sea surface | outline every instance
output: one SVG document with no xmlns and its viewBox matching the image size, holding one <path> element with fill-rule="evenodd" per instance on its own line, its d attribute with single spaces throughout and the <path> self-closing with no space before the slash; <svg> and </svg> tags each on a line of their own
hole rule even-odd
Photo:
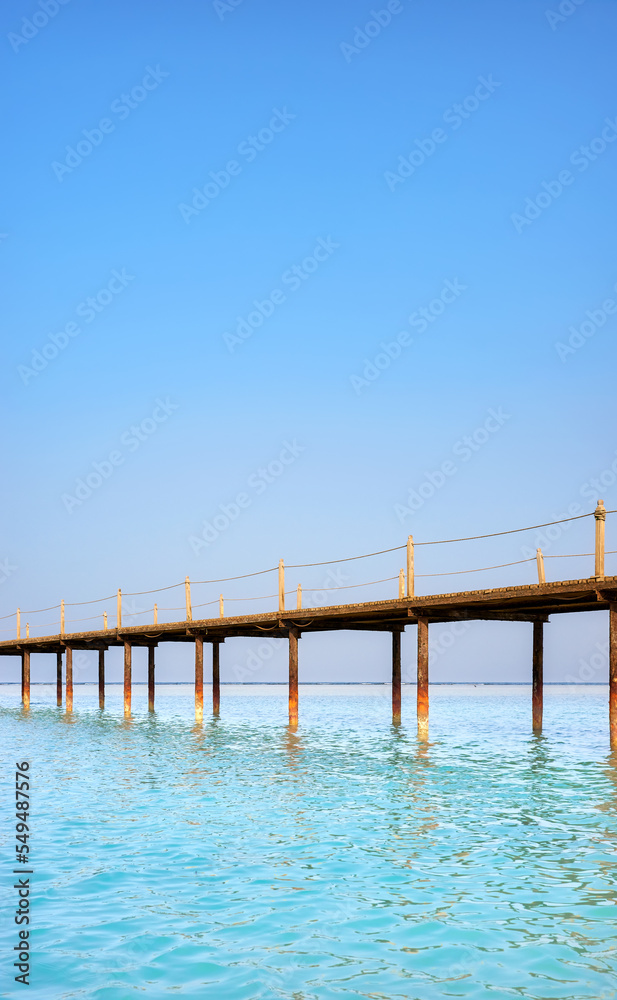
<svg viewBox="0 0 617 1000">
<path fill-rule="evenodd" d="M 75 686 L 75 712 L 69 717 L 56 707 L 53 688 L 33 686 L 31 712 L 23 715 L 16 686 L 0 686 L 2 837 L 5 848 L 2 912 L 2 995 L 89 1000 L 180 997 L 220 1000 L 345 1000 L 349 998 L 509 998 L 606 1000 L 617 996 L 617 755 L 608 749 L 606 688 L 545 690 L 545 731 L 536 737 L 530 733 L 530 696 L 528 688 L 431 688 L 430 740 L 419 742 L 414 721 L 414 689 L 405 689 L 402 725 L 391 725 L 387 687 L 300 687 L 300 723 L 295 731 L 287 726 L 284 688 L 222 689 L 220 717 L 195 725 L 191 688 L 157 689 L 156 713 L 148 715 L 144 688 L 135 688 L 132 718 L 123 719 L 120 688 L 109 687 L 105 711 L 99 711 L 93 687 Z M 29 988 L 13 981 L 15 891 L 12 887 L 14 764 L 31 762 L 32 966 Z"/>
</svg>

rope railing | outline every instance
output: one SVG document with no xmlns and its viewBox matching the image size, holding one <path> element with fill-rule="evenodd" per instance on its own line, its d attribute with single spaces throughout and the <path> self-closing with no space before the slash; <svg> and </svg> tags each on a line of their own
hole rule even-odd
<svg viewBox="0 0 617 1000">
<path fill-rule="evenodd" d="M 65 607 L 81 606 L 89 604 L 98 603 L 105 600 L 109 600 L 113 599 L 117 595 L 113 594 L 105 597 L 88 601 L 76 602 L 65 602 Z"/>
<path fill-rule="evenodd" d="M 458 575 L 477 572 L 481 572 L 518 565 L 529 562 L 535 562 L 537 557 L 531 557 L 529 558 L 504 564 L 499 564 L 488 567 L 482 567 L 473 569 L 424 574 L 418 574 L 417 577 L 437 577 L 454 575 Z"/>
<path fill-rule="evenodd" d="M 555 554 L 545 555 L 544 558 L 576 558 L 585 556 L 589 557 L 594 555 L 594 552 L 590 552 L 586 553 L 564 554 Z M 616 554 L 617 550 L 611 550 L 604 553 L 607 555 L 612 554 Z"/>
<path fill-rule="evenodd" d="M 22 613 L 26 614 L 30 614 L 41 613 L 50 610 L 54 610 L 61 607 L 61 604 L 41 609 L 27 610 Z"/>
<path fill-rule="evenodd" d="M 399 597 L 414 598 L 414 580 L 486 572 L 525 564 L 536 561 L 538 568 L 538 584 L 545 584 L 544 560 L 555 558 L 581 558 L 595 556 L 595 579 L 604 577 L 604 555 L 617 554 L 617 550 L 604 551 L 604 527 L 607 514 L 615 514 L 617 510 L 605 510 L 601 499 L 595 511 L 520 528 L 466 537 L 415 542 L 410 534 L 406 544 L 349 557 L 302 564 L 285 564 L 281 559 L 279 565 L 250 573 L 209 580 L 192 581 L 193 585 L 213 585 L 247 579 L 278 571 L 278 592 L 265 595 L 254 595 L 250 597 L 226 597 L 227 602 L 242 603 L 279 599 L 279 611 L 285 611 L 285 598 L 296 592 L 298 602 L 296 610 L 302 610 L 302 587 L 298 584 L 297 590 L 285 590 L 285 568 L 294 570 L 334 565 L 388 554 L 407 549 L 407 571 L 401 569 L 398 575 L 361 583 L 305 588 L 304 593 L 325 593 L 374 586 L 399 580 Z M 505 536 L 580 520 L 594 516 L 596 521 L 596 545 L 594 551 L 564 554 L 543 554 L 539 547 L 535 556 L 504 563 L 467 569 L 415 574 L 414 567 L 414 551 L 416 547 L 472 541 Z M 102 617 L 107 631 L 107 610 L 82 618 L 65 620 L 65 608 L 85 606 L 117 599 L 114 630 L 121 631 L 122 617 L 129 618 L 154 613 L 154 625 L 158 625 L 158 612 L 185 612 L 185 621 L 192 621 L 192 610 L 219 604 L 220 617 L 224 617 L 223 595 L 216 599 L 191 605 L 191 582 L 187 576 L 185 581 L 151 590 L 123 593 L 118 589 L 117 594 L 87 601 L 69 602 L 62 600 L 59 604 L 45 608 L 14 612 L 0 617 L 0 621 L 16 618 L 17 639 L 21 638 L 21 616 L 37 614 L 60 608 L 60 621 L 33 625 L 37 629 L 59 627 L 61 636 L 65 635 L 66 625 L 78 624 Z M 134 597 L 165 592 L 185 585 L 185 606 L 152 608 L 122 611 L 122 597 Z M 29 623 L 26 623 L 26 634 L 29 635 Z M 0 632 L 11 632 L 10 627 Z"/>
</svg>

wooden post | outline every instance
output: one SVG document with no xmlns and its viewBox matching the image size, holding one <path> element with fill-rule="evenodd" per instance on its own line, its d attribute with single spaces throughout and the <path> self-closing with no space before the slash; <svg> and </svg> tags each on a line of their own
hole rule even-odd
<svg viewBox="0 0 617 1000">
<path fill-rule="evenodd" d="M 301 584 L 298 584 L 297 589 L 297 609 L 301 609 L 302 607 L 302 588 Z"/>
<path fill-rule="evenodd" d="M 18 608 L 16 612 L 16 637 L 18 641 L 21 637 L 21 624 L 20 609 Z"/>
<path fill-rule="evenodd" d="M 22 652 L 22 704 L 24 710 L 28 710 L 30 706 L 30 650 L 25 648 Z"/>
<path fill-rule="evenodd" d="M 29 638 L 29 624 L 27 621 L 26 626 L 26 638 Z"/>
<path fill-rule="evenodd" d="M 121 589 L 119 588 L 117 592 L 117 623 L 116 628 L 119 629 L 121 628 L 122 618 L 122 602 Z"/>
<path fill-rule="evenodd" d="M 212 642 L 212 686 L 213 708 L 213 715 L 219 715 L 220 708 L 220 646 L 219 642 Z"/>
<path fill-rule="evenodd" d="M 404 571 L 402 568 L 399 573 L 399 599 L 403 599 L 405 596 L 405 578 Z"/>
<path fill-rule="evenodd" d="M 158 606 L 155 602 L 153 610 L 153 622 L 156 626 L 158 623 Z"/>
<path fill-rule="evenodd" d="M 188 576 L 186 576 L 185 581 L 185 593 L 186 615 L 186 620 L 192 620 L 191 592 L 190 591 L 190 581 Z"/>
<path fill-rule="evenodd" d="M 99 709 L 104 709 L 105 703 L 105 650 L 101 648 L 98 651 L 98 687 Z"/>
<path fill-rule="evenodd" d="M 601 580 L 604 576 L 605 529 L 606 512 L 602 498 L 600 499 L 594 512 L 595 522 L 595 577 Z"/>
<path fill-rule="evenodd" d="M 65 610 L 64 603 L 65 605 L 64 599 L 61 599 L 60 612 L 60 633 L 62 637 L 65 633 Z"/>
<path fill-rule="evenodd" d="M 533 627 L 532 682 L 532 728 L 534 732 L 541 732 L 543 715 L 543 623 L 539 621 L 534 621 Z"/>
<path fill-rule="evenodd" d="M 72 713 L 73 709 L 73 679 L 72 656 L 72 647 L 65 647 L 66 664 L 65 669 L 66 673 L 65 684 L 66 695 L 65 708 L 67 713 Z"/>
<path fill-rule="evenodd" d="M 610 745 L 612 749 L 617 750 L 617 604 L 610 604 L 609 609 L 609 715 Z"/>
<path fill-rule="evenodd" d="M 538 581 L 539 585 L 545 584 L 545 576 L 544 561 L 542 552 L 540 548 L 537 548 L 536 552 L 536 556 L 538 576 Z"/>
<path fill-rule="evenodd" d="M 124 641 L 124 712 L 125 716 L 130 715 L 131 711 L 132 681 L 132 650 L 129 642 Z"/>
<path fill-rule="evenodd" d="M 221 593 L 219 601 L 219 607 L 220 617 L 224 617 L 224 605 L 223 596 Z"/>
<path fill-rule="evenodd" d="M 407 597 L 414 597 L 414 549 L 413 536 L 409 534 L 407 542 Z"/>
<path fill-rule="evenodd" d="M 428 687 L 429 677 L 429 655 L 428 636 L 429 624 L 427 618 L 418 618 L 417 678 L 417 712 L 418 734 L 420 738 L 426 739 L 428 735 L 429 707 L 429 691 Z"/>
<path fill-rule="evenodd" d="M 290 725 L 297 725 L 298 721 L 298 645 L 299 631 L 297 628 L 291 627 L 288 632 L 289 650 L 289 721 Z"/>
<path fill-rule="evenodd" d="M 285 594 L 284 571 L 284 560 L 280 558 L 278 570 L 278 582 L 279 604 L 279 611 L 285 611 Z"/>
<path fill-rule="evenodd" d="M 155 647 L 151 645 L 148 648 L 148 710 L 153 713 L 154 710 L 155 692 Z"/>
<path fill-rule="evenodd" d="M 203 718 L 203 638 L 198 636 L 195 639 L 195 713 L 196 721 L 201 721 Z"/>
<path fill-rule="evenodd" d="M 56 664 L 57 668 L 56 673 L 56 684 L 57 704 L 58 708 L 62 706 L 62 652 L 56 652 Z"/>
<path fill-rule="evenodd" d="M 392 711 L 393 723 L 399 723 L 401 720 L 401 631 L 392 631 Z"/>
<path fill-rule="evenodd" d="M 107 617 L 107 612 L 103 612 L 103 622 L 104 630 L 107 630 L 108 626 Z"/>
</svg>

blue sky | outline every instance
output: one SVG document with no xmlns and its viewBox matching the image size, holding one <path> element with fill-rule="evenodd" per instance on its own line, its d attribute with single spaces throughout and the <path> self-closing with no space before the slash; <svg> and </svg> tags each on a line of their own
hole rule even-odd
<svg viewBox="0 0 617 1000">
<path fill-rule="evenodd" d="M 372 7 L 352 0 L 293 5 L 256 0 L 133 4 L 10 0 L 2 9 L 5 146 L 0 250 L 4 265 L 2 394 L 6 409 L 2 553 L 12 571 L 0 586 L 3 614 L 113 593 L 232 575 L 274 565 L 324 560 L 403 544 L 410 531 L 417 540 L 472 535 L 553 520 L 574 505 L 592 511 L 599 477 L 607 508 L 617 507 L 613 387 L 616 288 L 614 175 L 616 122 L 613 2 L 396 2 Z M 525 679 L 529 673 L 530 627 L 479 623 L 435 659 L 434 679 Z M 386 636 L 305 637 L 304 678 L 383 679 L 389 670 Z M 606 637 L 603 614 L 552 623 L 546 649 L 548 678 L 576 676 Z M 514 561 L 539 543 L 533 533 L 476 545 L 422 549 L 417 572 L 438 572 Z M 425 592 L 534 580 L 532 565 L 417 584 Z M 348 565 L 345 584 L 394 576 L 400 566 L 397 555 Z M 590 551 L 594 524 L 589 518 L 550 543 L 549 554 Z M 193 539 L 243 492 L 251 501 L 215 540 L 199 547 Z M 409 497 L 448 460 L 456 469 L 417 510 L 404 513 Z M 189 677 L 188 650 L 160 652 L 161 678 Z M 587 576 L 583 560 L 546 562 L 548 578 Z M 288 575 L 290 586 L 325 587 L 328 569 Z M 284 650 L 265 659 L 253 679 L 284 676 Z M 222 657 L 223 674 L 245 660 L 252 645 L 240 641 Z M 259 579 L 228 597 L 275 593 L 273 578 Z M 481 443 L 466 459 L 463 438 L 480 430 Z M 396 593 L 394 583 L 342 595 Z M 101 482 L 76 504 L 79 481 Z M 196 591 L 194 602 L 218 597 L 216 586 Z M 617 549 L 617 535 L 609 517 L 606 547 Z M 408 665 L 413 664 L 413 628 L 404 645 Z M 270 483 L 257 471 L 275 463 Z"/>
</svg>

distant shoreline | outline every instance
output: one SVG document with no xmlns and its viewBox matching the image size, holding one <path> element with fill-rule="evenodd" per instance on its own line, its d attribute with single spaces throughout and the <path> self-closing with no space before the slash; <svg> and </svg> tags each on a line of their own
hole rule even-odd
<svg viewBox="0 0 617 1000">
<path fill-rule="evenodd" d="M 498 681 L 494 682 L 480 681 L 444 681 L 440 682 L 429 682 L 429 686 L 492 686 L 501 687 L 510 686 L 531 687 L 531 682 L 518 682 Z M 383 687 L 390 686 L 390 682 L 373 682 L 369 681 L 349 682 L 306 681 L 299 682 L 299 686 L 316 686 L 329 687 L 352 686 L 363 687 L 370 686 Z M 221 681 L 220 686 L 248 687 L 253 686 L 268 686 L 287 687 L 287 681 L 255 681 L 251 682 Z M 608 682 L 576 682 L 563 681 L 559 682 L 544 682 L 544 687 L 608 687 Z M 194 681 L 156 681 L 156 688 L 167 686 L 184 686 L 194 688 Z M 74 681 L 74 686 L 88 686 L 97 687 L 97 680 L 91 681 Z M 46 682 L 32 681 L 31 687 L 38 686 L 55 687 L 55 680 Z M 0 682 L 0 687 L 20 687 L 20 681 Z M 114 687 L 123 688 L 123 680 L 112 682 L 105 682 L 105 687 Z M 147 681 L 133 682 L 133 687 L 147 687 Z M 403 687 L 416 687 L 416 683 L 402 682 Z M 204 687 L 212 686 L 204 681 Z"/>
</svg>

